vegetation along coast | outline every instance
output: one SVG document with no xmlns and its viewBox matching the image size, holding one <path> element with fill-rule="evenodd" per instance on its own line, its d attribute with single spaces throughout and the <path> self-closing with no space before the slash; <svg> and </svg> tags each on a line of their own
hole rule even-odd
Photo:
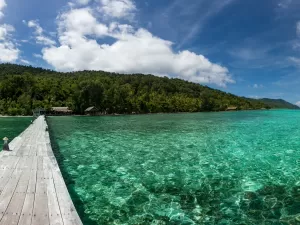
<svg viewBox="0 0 300 225">
<path fill-rule="evenodd" d="M 198 84 L 178 79 L 172 79 L 165 77 L 157 77 L 152 75 L 132 74 L 123 74 L 111 73 L 100 71 L 84 71 L 64 73 L 28 66 L 23 66 L 12 64 L 0 64 L 0 114 L 13 116 L 18 115 L 32 115 L 32 110 L 38 108 L 42 108 L 47 112 L 51 112 L 53 108 L 62 108 L 72 115 L 81 115 L 88 114 L 84 111 L 93 106 L 97 111 L 97 115 L 110 114 L 137 114 L 160 113 L 199 112 L 207 112 L 233 110 L 251 110 L 277 108 L 288 108 L 297 109 L 298 107 L 282 100 L 264 99 L 255 99 L 240 97 Z"/>
</svg>

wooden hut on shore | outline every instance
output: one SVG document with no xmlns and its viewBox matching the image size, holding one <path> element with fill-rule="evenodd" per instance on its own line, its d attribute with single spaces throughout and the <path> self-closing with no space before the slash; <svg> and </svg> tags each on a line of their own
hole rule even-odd
<svg viewBox="0 0 300 225">
<path fill-rule="evenodd" d="M 71 110 L 67 107 L 52 107 L 51 112 L 52 115 L 70 115 L 74 112 Z"/>
<path fill-rule="evenodd" d="M 85 110 L 85 114 L 88 115 L 95 115 L 99 114 L 99 109 L 94 106 L 92 106 L 90 107 Z"/>
<path fill-rule="evenodd" d="M 229 107 L 225 110 L 228 111 L 237 111 L 238 109 L 238 107 L 232 106 L 230 107 Z"/>
</svg>

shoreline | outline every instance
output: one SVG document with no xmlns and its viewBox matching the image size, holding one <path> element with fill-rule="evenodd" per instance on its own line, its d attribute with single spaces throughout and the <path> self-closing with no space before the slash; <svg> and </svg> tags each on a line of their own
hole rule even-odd
<svg viewBox="0 0 300 225">
<path fill-rule="evenodd" d="M 32 117 L 34 116 L 22 116 L 18 115 L 14 116 L 4 115 L 0 115 L 0 118 L 6 118 L 13 117 L 17 117 L 24 118 L 22 117 L 27 118 Z"/>
<path fill-rule="evenodd" d="M 209 111 L 189 112 L 170 112 L 150 113 L 139 113 L 131 114 L 127 113 L 123 114 L 114 113 L 110 114 L 88 115 L 73 114 L 59 115 L 45 115 L 48 117 L 63 117 L 67 116 L 80 117 L 88 117 L 93 116 L 93 117 L 112 116 L 132 116 L 137 115 L 135 116 L 142 115 L 149 115 L 176 114 L 184 114 L 203 113 L 220 113 L 229 112 L 227 113 L 233 112 L 237 112 L 256 111 L 263 111 L 282 110 L 298 110 L 296 109 L 278 109 L 272 108 L 274 109 L 254 109 L 242 110 L 238 110 L 218 111 Z M 25 118 L 31 118 L 35 117 L 33 115 L 29 116 L 15 115 L 17 116 L 1 115 L 0 114 L 0 118 L 8 118 L 12 117 Z"/>
</svg>

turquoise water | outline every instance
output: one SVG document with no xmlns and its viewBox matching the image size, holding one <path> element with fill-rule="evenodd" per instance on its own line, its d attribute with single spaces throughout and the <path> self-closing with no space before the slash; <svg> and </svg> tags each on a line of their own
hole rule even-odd
<svg viewBox="0 0 300 225">
<path fill-rule="evenodd" d="M 300 218 L 300 111 L 254 111 L 219 113 L 173 114 L 109 117 L 49 117 L 49 123 L 56 151 L 70 191 L 85 224 L 213 224 L 299 224 Z"/>
<path fill-rule="evenodd" d="M 10 141 L 17 136 L 27 128 L 30 124 L 30 122 L 32 118 L 28 117 L 0 117 L 0 143 L 2 143 L 2 139 L 5 137 L 7 137 L 11 140 Z M 0 152 L 2 149 L 2 145 L 0 145 Z"/>
</svg>

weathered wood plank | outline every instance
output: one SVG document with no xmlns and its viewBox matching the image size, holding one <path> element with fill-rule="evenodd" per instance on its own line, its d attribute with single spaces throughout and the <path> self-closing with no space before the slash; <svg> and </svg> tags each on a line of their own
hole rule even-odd
<svg viewBox="0 0 300 225">
<path fill-rule="evenodd" d="M 34 193 L 26 193 L 26 195 L 23 207 L 18 224 L 19 225 L 31 225 L 33 214 L 32 216 L 33 211 L 35 195 Z"/>
<path fill-rule="evenodd" d="M 36 189 L 37 169 L 37 160 L 38 162 L 37 156 L 30 156 L 31 159 L 32 157 L 32 166 L 30 170 L 30 176 L 26 193 L 26 195 L 20 218 L 18 225 L 31 225 L 34 203 Z"/>
<path fill-rule="evenodd" d="M 26 159 L 22 158 L 19 159 L 17 164 L 16 167 L 11 175 L 6 178 L 8 178 L 8 182 L 7 182 L 3 191 L 0 196 L 0 223 L 2 219 L 3 218 L 15 191 L 21 176 L 22 172 L 22 167 L 24 166 L 25 162 Z"/>
<path fill-rule="evenodd" d="M 50 224 L 49 220 L 48 201 L 47 193 L 35 193 L 35 197 L 34 204 L 32 221 L 32 225 L 39 225 L 43 224 L 44 225 L 48 225 Z"/>
<path fill-rule="evenodd" d="M 1 193 L 9 181 L 11 176 L 15 170 L 18 163 L 20 159 L 19 157 L 9 157 L 8 162 L 11 164 L 6 164 L 4 167 L 4 172 L 2 173 L 0 185 L 0 191 Z"/>
<path fill-rule="evenodd" d="M 59 202 L 60 208 L 62 215 L 63 221 L 65 225 L 77 225 L 81 224 L 81 222 L 74 206 L 70 196 L 67 190 L 67 188 L 61 175 L 60 171 L 53 171 L 53 177 L 56 191 L 58 200 Z"/>
<path fill-rule="evenodd" d="M 25 163 L 20 170 L 22 171 L 22 175 L 20 178 L 14 193 L 5 213 L 5 214 L 0 223 L 0 225 L 8 225 L 8 224 L 12 225 L 16 225 L 18 224 L 21 213 L 25 199 L 31 170 L 30 171 L 32 164 L 32 158 L 23 158 L 25 159 Z"/>
<path fill-rule="evenodd" d="M 63 222 L 60 208 L 59 204 L 55 187 L 52 172 L 51 167 L 52 166 L 48 164 L 48 168 L 49 178 L 48 182 L 49 182 L 47 186 L 48 204 L 49 213 L 50 225 L 63 225 Z"/>
<path fill-rule="evenodd" d="M 33 161 L 32 162 L 32 166 L 31 171 L 30 178 L 27 191 L 28 194 L 34 194 L 36 191 L 36 187 L 37 171 L 37 163 L 38 159 L 37 156 L 31 156 Z"/>
</svg>

